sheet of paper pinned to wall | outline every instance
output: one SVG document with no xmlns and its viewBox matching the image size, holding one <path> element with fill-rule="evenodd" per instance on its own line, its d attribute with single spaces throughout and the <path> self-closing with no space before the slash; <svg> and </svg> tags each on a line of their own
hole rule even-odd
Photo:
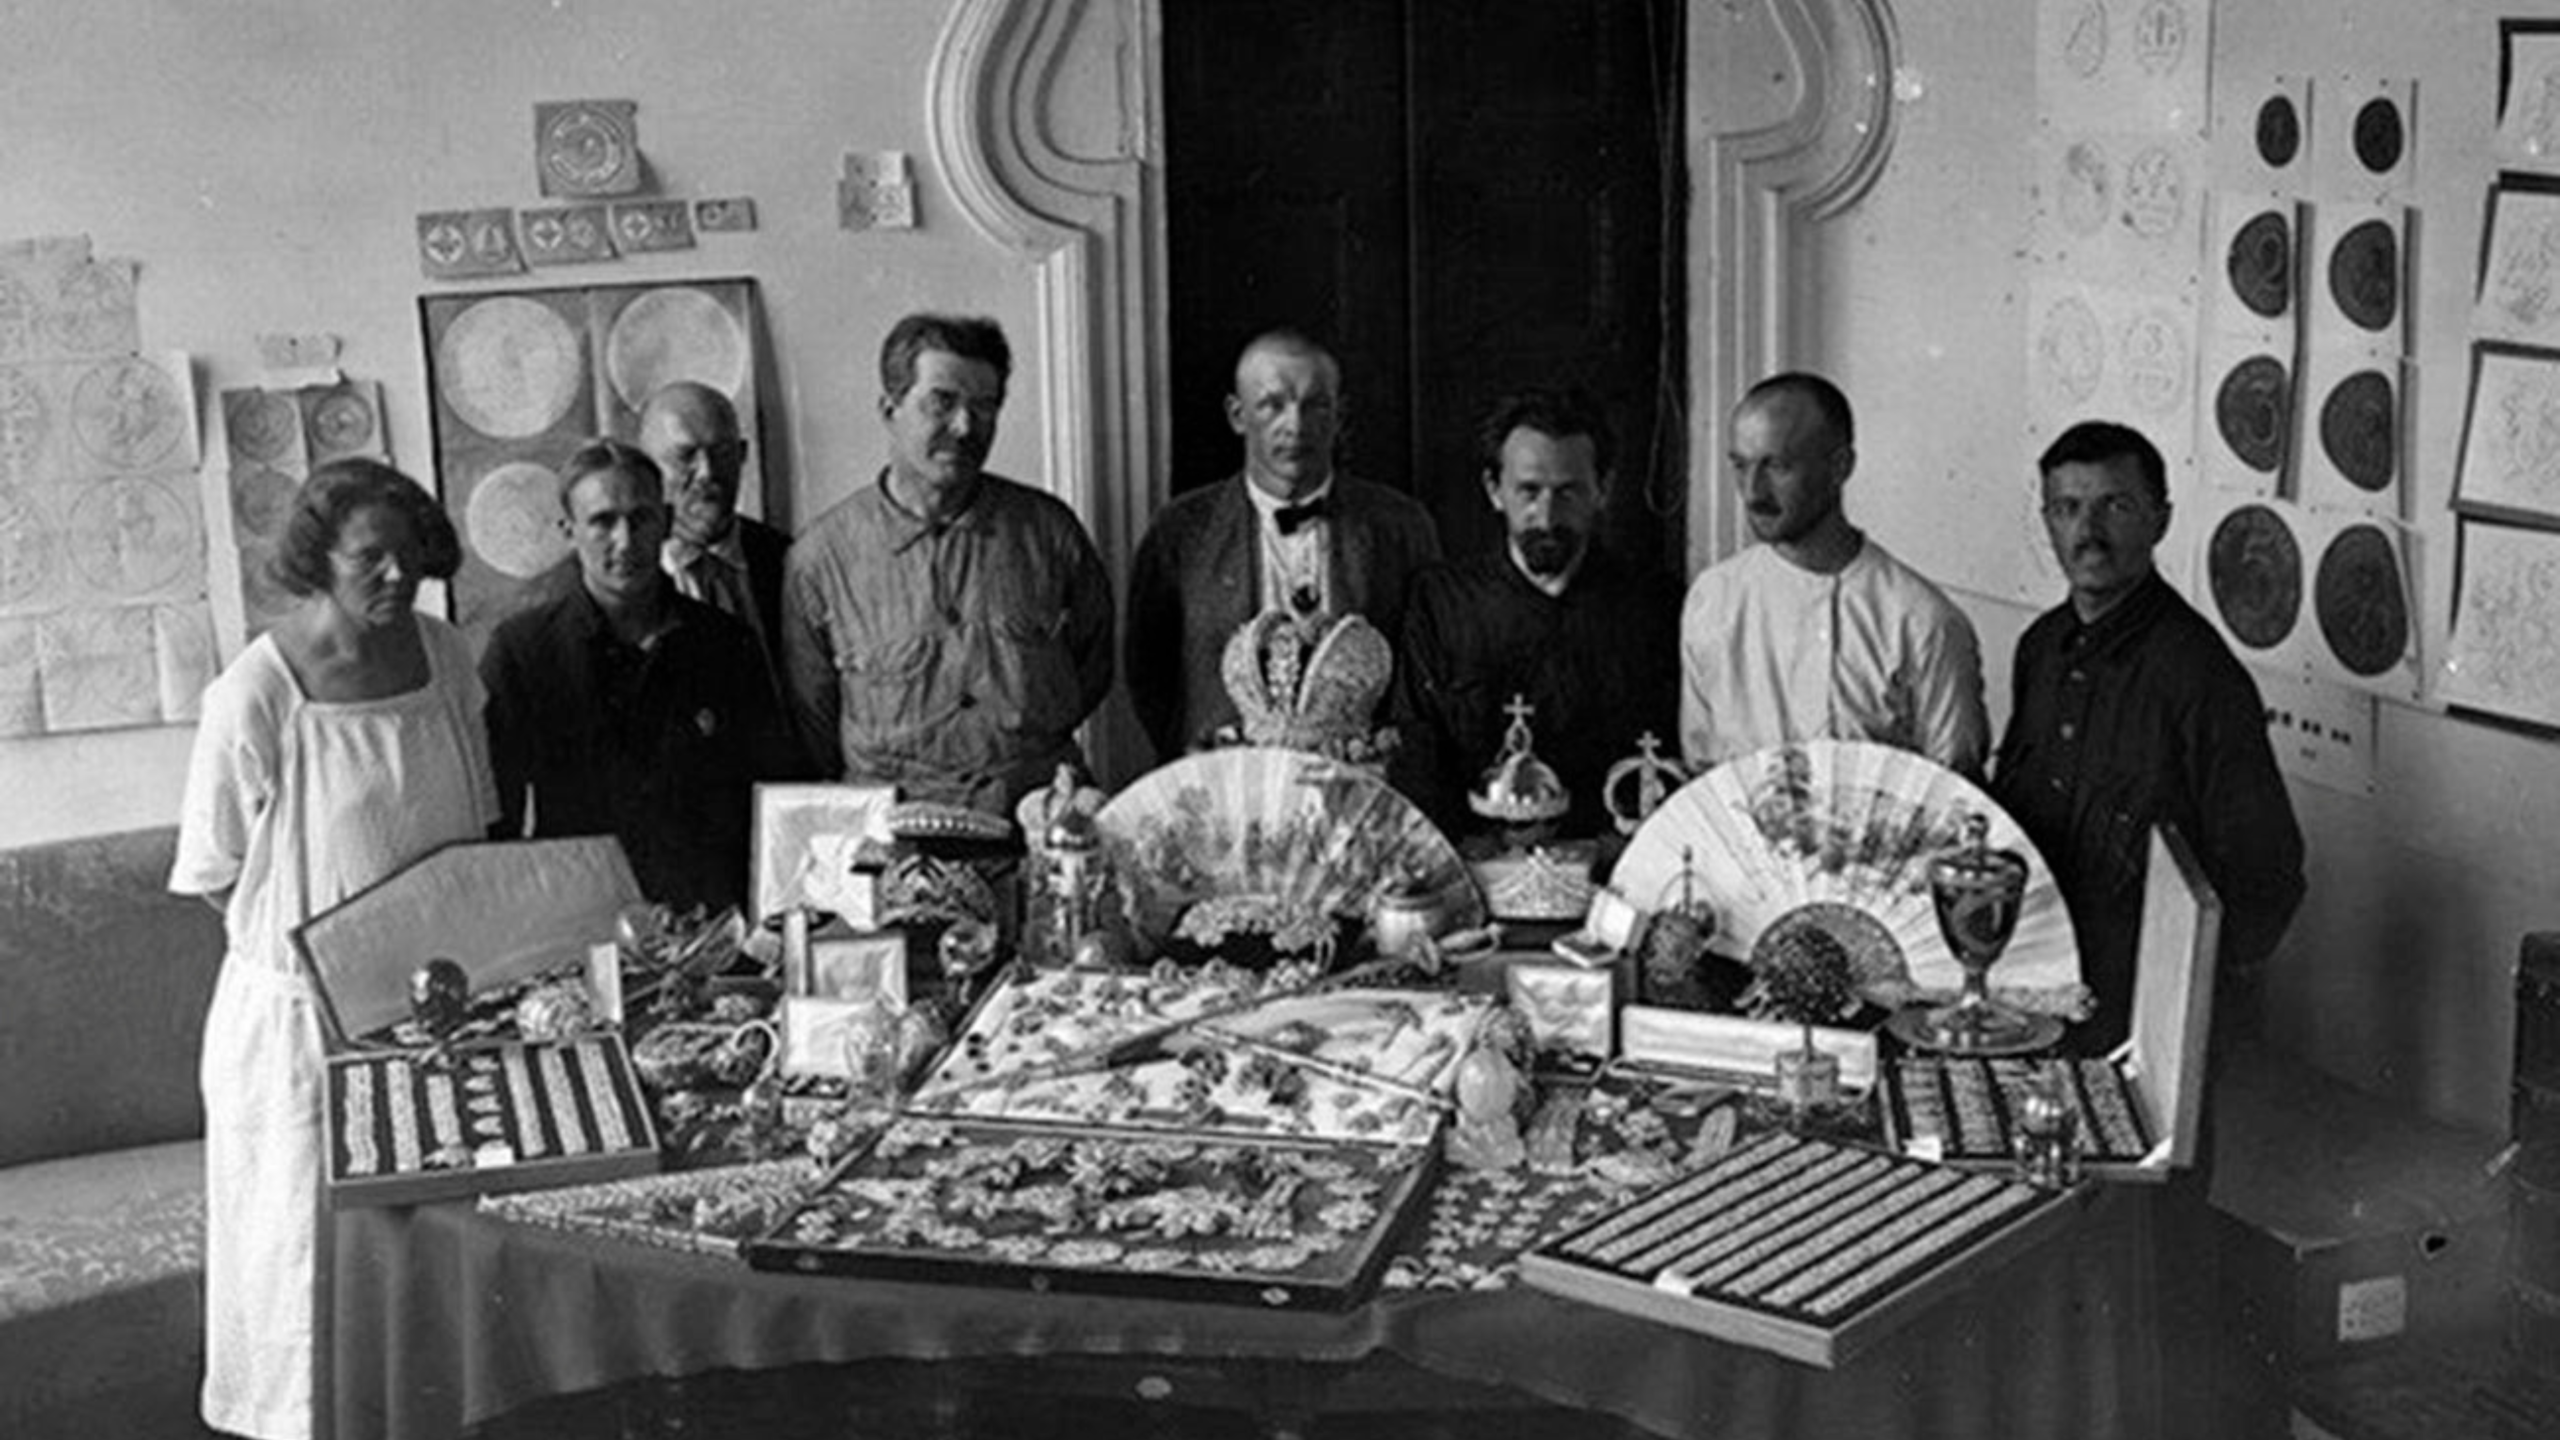
<svg viewBox="0 0 2560 1440">
<path fill-rule="evenodd" d="M 2501 23 L 2502 44 L 2499 125 L 2493 144 L 2493 155 L 2499 169 L 2560 175 L 2560 22 L 2507 20 Z"/>
<path fill-rule="evenodd" d="M 294 602 L 273 580 L 272 565 L 284 526 L 301 486 L 314 469 L 333 460 L 355 457 L 390 460 L 378 383 L 341 377 L 295 387 L 237 387 L 221 391 L 224 473 L 230 541 L 238 560 L 243 644 L 274 624 Z"/>
<path fill-rule="evenodd" d="M 211 674 L 203 517 L 193 381 L 185 355 L 140 353 L 134 261 L 94 257 L 86 237 L 57 237 L 0 244 L 0 737 L 166 723 L 192 717 L 197 693 Z"/>
<path fill-rule="evenodd" d="M 2060 128 L 2127 126 L 2148 130 L 2202 133 L 2206 124 L 2212 7 L 2208 0 L 2038 0 L 2037 73 L 2039 112 Z"/>
<path fill-rule="evenodd" d="M 2560 727 L 2560 535 L 2543 530 L 2466 521 L 2460 526 L 2456 609 L 2438 693 L 2446 701 L 2546 726 Z"/>
</svg>

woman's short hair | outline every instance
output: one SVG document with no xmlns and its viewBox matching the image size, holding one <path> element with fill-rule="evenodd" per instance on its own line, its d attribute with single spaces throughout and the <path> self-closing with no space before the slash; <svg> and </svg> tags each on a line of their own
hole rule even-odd
<svg viewBox="0 0 2560 1440">
<path fill-rule="evenodd" d="M 270 568 L 282 589 L 297 596 L 326 592 L 334 580 L 330 556 L 350 518 L 361 509 L 380 505 L 405 516 L 418 546 L 416 567 L 425 578 L 450 579 L 458 569 L 463 555 L 458 533 L 440 505 L 413 479 L 381 461 L 358 457 L 330 461 L 317 468 L 300 488 L 284 527 Z"/>
</svg>

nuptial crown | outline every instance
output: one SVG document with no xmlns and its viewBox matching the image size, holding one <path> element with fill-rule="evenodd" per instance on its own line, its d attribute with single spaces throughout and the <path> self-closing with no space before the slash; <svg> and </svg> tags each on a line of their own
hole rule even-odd
<svg viewBox="0 0 2560 1440">
<path fill-rule="evenodd" d="M 1469 806 L 1476 814 L 1517 826 L 1557 819 L 1570 809 L 1570 795 L 1554 770 L 1535 756 L 1529 720 L 1535 709 L 1517 694 L 1504 709 L 1510 717 L 1501 753 L 1482 777 L 1478 788 L 1468 794 Z"/>
<path fill-rule="evenodd" d="M 1660 741 L 1649 731 L 1638 739 L 1639 754 L 1619 761 L 1606 773 L 1603 784 L 1603 801 L 1620 833 L 1632 836 L 1648 816 L 1686 782 L 1686 775 L 1677 764 L 1659 755 Z"/>
<path fill-rule="evenodd" d="M 1241 739 L 1248 744 L 1305 750 L 1356 763 L 1378 762 L 1392 741 L 1391 733 L 1372 729 L 1371 721 L 1390 681 L 1393 660 L 1387 640 L 1375 627 L 1357 614 L 1304 616 L 1268 609 L 1239 627 L 1222 653 L 1221 679 L 1240 714 Z"/>
</svg>

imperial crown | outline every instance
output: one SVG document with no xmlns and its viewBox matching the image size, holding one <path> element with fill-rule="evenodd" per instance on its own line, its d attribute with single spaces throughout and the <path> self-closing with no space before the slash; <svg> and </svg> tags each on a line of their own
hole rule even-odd
<svg viewBox="0 0 2560 1440">
<path fill-rule="evenodd" d="M 1380 762 L 1393 743 L 1393 732 L 1370 724 L 1391 677 L 1392 654 L 1384 635 L 1358 614 L 1298 616 L 1277 609 L 1263 612 L 1236 629 L 1222 656 L 1221 677 L 1239 712 L 1242 743 L 1310 751 L 1352 763 Z"/>
</svg>

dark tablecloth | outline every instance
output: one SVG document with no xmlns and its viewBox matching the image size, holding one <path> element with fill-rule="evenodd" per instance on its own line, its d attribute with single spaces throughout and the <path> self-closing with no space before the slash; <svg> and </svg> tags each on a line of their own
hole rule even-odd
<svg viewBox="0 0 2560 1440">
<path fill-rule="evenodd" d="M 1519 1287 L 1477 1293 L 1401 1292 L 1338 1315 L 760 1273 L 731 1260 L 509 1223 L 462 1204 L 352 1210 L 337 1216 L 332 1290 L 333 1408 L 339 1440 L 443 1440 L 522 1404 L 646 1377 L 856 1360 L 1106 1356 L 1342 1362 L 1386 1352 L 1443 1375 L 1513 1388 L 1551 1402 L 1610 1413 L 1669 1436 L 2147 1437 L 2156 1433 L 2161 1369 L 2152 1289 L 2157 1193 L 2128 1186 L 2095 1194 L 2060 1237 L 1969 1280 L 1852 1363 L 1831 1372 Z"/>
</svg>

